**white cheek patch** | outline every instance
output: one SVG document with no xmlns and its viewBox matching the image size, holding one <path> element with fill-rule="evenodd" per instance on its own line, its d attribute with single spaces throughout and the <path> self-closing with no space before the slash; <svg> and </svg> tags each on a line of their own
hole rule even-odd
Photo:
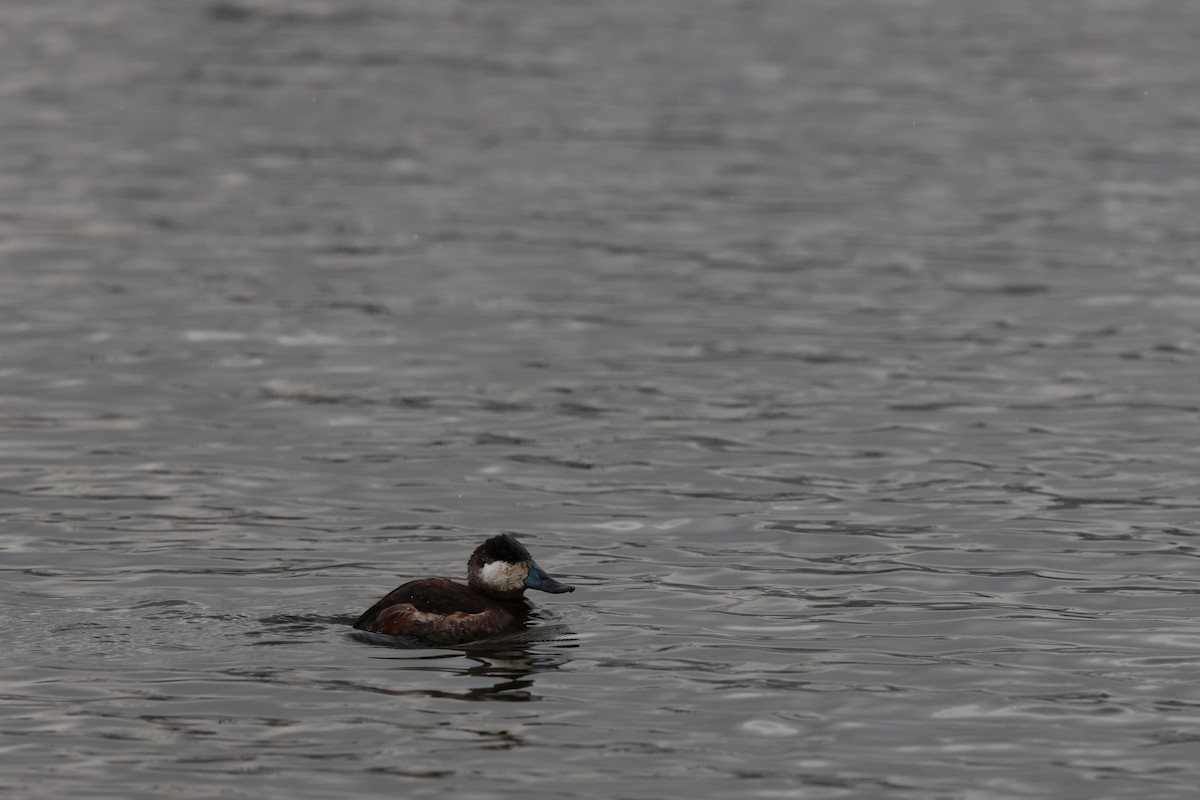
<svg viewBox="0 0 1200 800">
<path fill-rule="evenodd" d="M 512 564 L 501 562 L 493 562 L 484 566 L 479 573 L 484 584 L 499 590 L 508 591 L 522 587 L 529 570 L 522 564 Z"/>
</svg>

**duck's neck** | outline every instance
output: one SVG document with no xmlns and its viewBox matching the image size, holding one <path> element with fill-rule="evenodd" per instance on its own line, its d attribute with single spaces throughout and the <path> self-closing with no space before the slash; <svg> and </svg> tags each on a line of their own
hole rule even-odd
<svg viewBox="0 0 1200 800">
<path fill-rule="evenodd" d="M 525 599 L 524 595 L 525 591 L 524 587 L 508 591 L 497 590 L 482 583 L 472 578 L 468 580 L 468 584 L 471 589 L 480 594 L 499 601 L 507 603 L 524 603 Z"/>
</svg>

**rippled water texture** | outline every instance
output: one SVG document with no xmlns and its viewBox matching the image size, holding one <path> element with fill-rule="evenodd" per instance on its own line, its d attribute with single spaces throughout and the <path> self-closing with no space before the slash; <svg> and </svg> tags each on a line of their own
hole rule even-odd
<svg viewBox="0 0 1200 800">
<path fill-rule="evenodd" d="M 0 795 L 35 798 L 929 798 L 1193 798 L 1200 779 L 1198 412 L 1200 9 L 1176 0 L 617 0 L 602 2 L 358 0 L 10 0 L 0 28 L 0 460 L 3 671 L 0 678 Z M 350 632 L 355 616 L 404 579 L 463 573 L 470 550 L 499 530 L 515 531 L 546 570 L 580 588 L 573 595 L 539 595 L 535 628 L 484 647 L 420 650 Z"/>
</svg>

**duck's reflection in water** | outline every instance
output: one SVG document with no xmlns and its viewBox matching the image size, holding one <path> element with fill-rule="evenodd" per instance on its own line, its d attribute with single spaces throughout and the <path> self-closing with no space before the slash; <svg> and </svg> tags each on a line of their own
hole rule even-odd
<svg viewBox="0 0 1200 800">
<path fill-rule="evenodd" d="M 531 646 L 536 643 L 556 642 L 555 649 L 574 648 L 572 633 L 566 625 L 552 624 L 527 629 L 502 636 L 449 649 L 429 650 L 429 645 L 418 640 L 360 632 L 349 634 L 354 640 L 379 647 L 385 652 L 377 657 L 396 662 L 396 667 L 405 672 L 434 672 L 459 678 L 492 678 L 493 683 L 457 691 L 440 688 L 389 687 L 379 686 L 361 687 L 369 691 L 390 695 L 414 695 L 475 701 L 479 700 L 523 702 L 539 699 L 531 690 L 536 673 L 555 670 L 572 659 L 565 655 L 543 651 L 531 652 Z M 464 658 L 472 663 L 462 665 Z"/>
</svg>

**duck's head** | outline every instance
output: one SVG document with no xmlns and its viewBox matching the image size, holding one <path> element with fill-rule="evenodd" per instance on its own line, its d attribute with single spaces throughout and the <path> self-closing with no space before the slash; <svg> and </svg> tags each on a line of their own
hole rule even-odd
<svg viewBox="0 0 1200 800">
<path fill-rule="evenodd" d="M 555 580 L 539 567 L 525 548 L 510 534 L 505 533 L 488 539 L 473 552 L 468 565 L 468 582 L 471 588 L 489 595 L 504 597 L 518 597 L 528 588 L 553 593 L 574 592 L 574 587 Z"/>
</svg>

